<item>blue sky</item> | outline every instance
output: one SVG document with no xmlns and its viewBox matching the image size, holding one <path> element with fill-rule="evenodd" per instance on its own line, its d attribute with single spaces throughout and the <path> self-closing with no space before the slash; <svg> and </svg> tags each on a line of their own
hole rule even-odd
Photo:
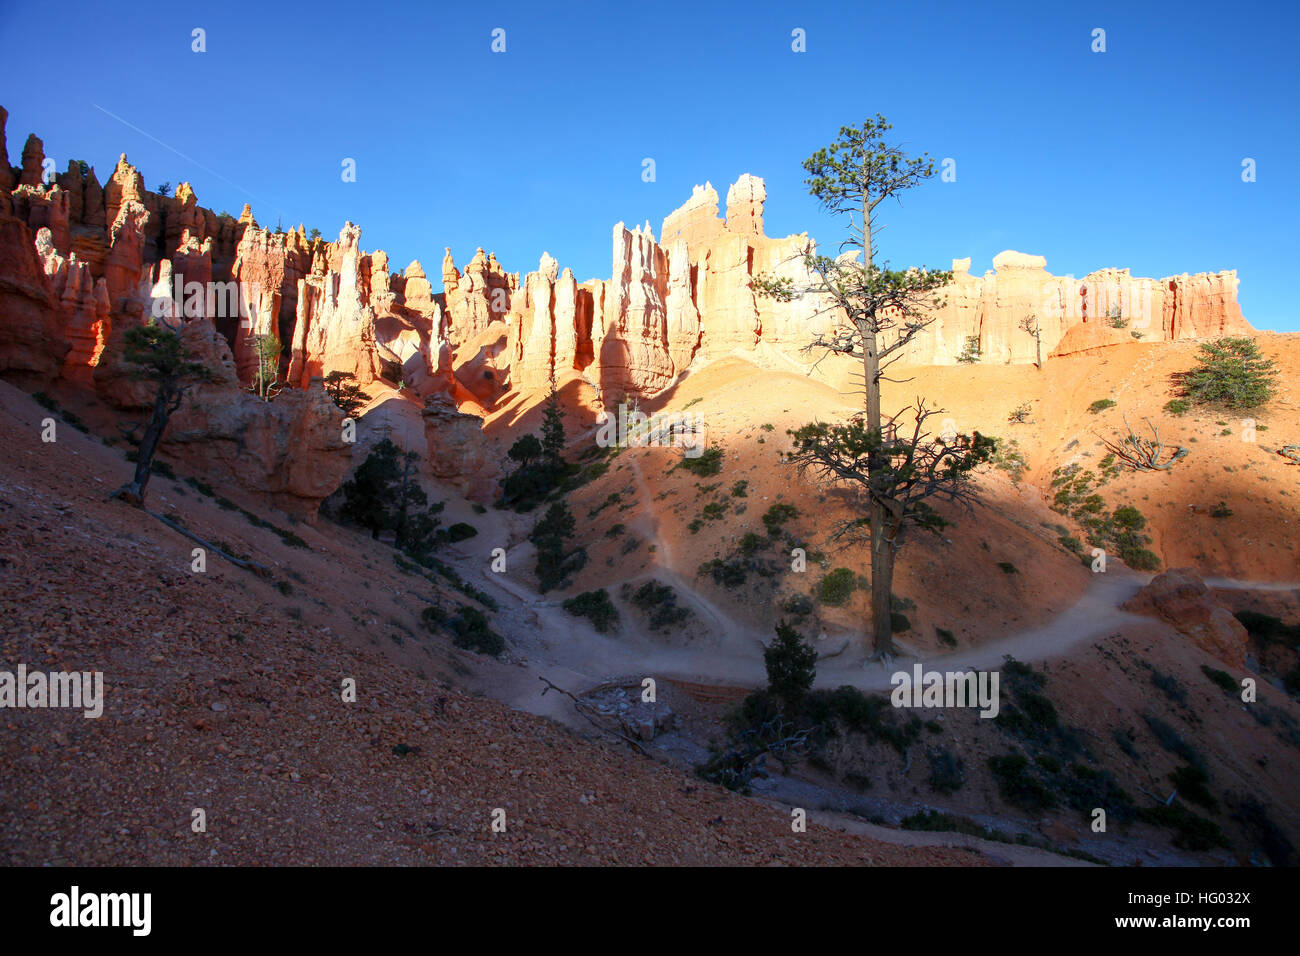
<svg viewBox="0 0 1300 956">
<path fill-rule="evenodd" d="M 1179 3 L 771 3 L 541 4 L 315 3 L 146 4 L 57 6 L 0 2 L 0 103 L 9 109 L 8 147 L 15 164 L 28 132 L 38 133 L 62 170 L 73 155 L 95 164 L 102 181 L 124 150 L 148 183 L 191 181 L 202 204 L 237 214 L 247 200 L 261 223 L 306 224 L 333 238 L 347 218 L 361 225 L 365 249 L 384 248 L 401 266 L 418 257 L 435 279 L 446 245 L 461 266 L 480 244 L 512 271 L 533 269 L 545 249 L 582 279 L 609 276 L 612 224 L 660 221 L 706 179 L 720 191 L 747 170 L 768 181 L 767 234 L 809 231 L 825 245 L 838 241 L 842 229 L 805 193 L 801 161 L 844 126 L 881 111 L 910 149 L 956 160 L 956 183 L 928 182 L 885 212 L 881 248 L 893 265 L 937 264 L 968 255 L 977 274 L 1004 248 L 1045 255 L 1050 272 L 1080 276 L 1101 266 L 1128 267 L 1143 277 L 1237 268 L 1243 311 L 1257 327 L 1300 331 L 1294 286 L 1300 187 L 1297 181 L 1300 5 Z M 207 52 L 190 51 L 194 27 L 206 29 Z M 343 158 L 356 159 L 357 182 L 341 181 Z M 489 49 L 495 27 L 506 29 L 506 53 Z M 806 30 L 807 53 L 791 51 L 793 29 Z M 1106 30 L 1106 53 L 1091 52 L 1093 29 Z M 1242 183 L 1242 160 L 1256 161 L 1257 182 Z M 656 160 L 656 182 L 641 181 L 645 157 Z"/>
</svg>

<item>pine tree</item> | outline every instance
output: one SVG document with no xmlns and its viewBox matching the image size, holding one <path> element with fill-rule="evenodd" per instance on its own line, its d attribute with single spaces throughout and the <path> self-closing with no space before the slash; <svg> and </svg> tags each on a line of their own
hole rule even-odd
<svg viewBox="0 0 1300 956">
<path fill-rule="evenodd" d="M 112 496 L 142 507 L 155 455 L 172 413 L 176 411 L 192 384 L 208 379 L 211 374 L 205 365 L 192 361 L 176 334 L 152 323 L 128 330 L 124 338 L 124 357 L 127 364 L 134 367 L 132 377 L 154 381 L 157 386 L 151 417 L 137 449 L 136 467 L 133 479 L 115 491 Z"/>
<path fill-rule="evenodd" d="M 764 651 L 769 693 L 780 701 L 787 716 L 794 716 L 815 681 L 817 653 L 793 627 L 782 620 L 776 626 L 776 637 Z"/>
<path fill-rule="evenodd" d="M 1227 337 L 1200 345 L 1199 365 L 1181 377 L 1186 397 L 1195 403 L 1213 405 L 1233 410 L 1251 409 L 1266 404 L 1277 393 L 1277 364 L 1262 355 L 1256 342 L 1248 337 Z"/>
<path fill-rule="evenodd" d="M 324 386 L 327 394 L 331 399 L 348 417 L 352 417 L 371 399 L 355 381 L 355 376 L 347 372 L 336 370 L 325 375 Z"/>
<path fill-rule="evenodd" d="M 563 456 L 566 441 L 564 423 L 565 413 L 559 401 L 559 396 L 553 378 L 550 384 L 550 389 L 543 415 L 541 443 L 545 460 L 557 477 L 562 474 L 566 466 Z"/>
<path fill-rule="evenodd" d="M 881 204 L 933 176 L 934 162 L 925 154 L 910 158 L 900 146 L 885 141 L 891 126 L 879 113 L 859 127 L 843 126 L 836 141 L 804 161 L 809 191 L 828 211 L 851 217 L 848 236 L 841 247 L 857 253 L 833 257 L 807 252 L 802 263 L 814 281 L 805 288 L 796 288 L 791 278 L 758 276 L 753 283 L 756 294 L 787 302 L 804 293 L 829 302 L 835 325 L 829 336 L 818 334 L 811 345 L 862 360 L 865 420 L 856 431 L 807 435 L 811 445 L 803 452 L 811 464 L 822 451 L 831 451 L 826 439 L 845 439 L 856 445 L 865 457 L 851 466 L 854 477 L 867 493 L 867 520 L 871 545 L 872 627 L 876 657 L 887 657 L 893 654 L 890 598 L 899 533 L 906 518 L 896 494 L 910 466 L 908 453 L 893 437 L 902 412 L 885 422 L 881 405 L 881 384 L 887 368 L 904 356 L 907 344 L 934 321 L 934 308 L 942 303 L 935 293 L 952 279 L 952 272 L 919 268 L 897 271 L 876 263 L 876 213 Z M 833 474 L 836 452 L 823 463 Z M 920 401 L 916 413 L 925 414 Z"/>
</svg>

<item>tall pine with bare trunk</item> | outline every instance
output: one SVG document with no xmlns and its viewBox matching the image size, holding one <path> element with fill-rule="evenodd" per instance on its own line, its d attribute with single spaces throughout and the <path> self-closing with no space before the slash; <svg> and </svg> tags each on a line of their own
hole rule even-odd
<svg viewBox="0 0 1300 956">
<path fill-rule="evenodd" d="M 913 157 L 887 138 L 891 126 L 880 113 L 857 126 L 843 126 L 833 144 L 816 152 L 803 163 L 810 192 L 828 211 L 848 218 L 847 236 L 835 257 L 806 252 L 802 262 L 812 281 L 800 288 L 790 276 L 759 276 L 753 281 L 756 294 L 787 302 L 801 295 L 814 295 L 823 305 L 816 314 L 830 316 L 830 332 L 819 332 L 807 348 L 853 356 L 863 363 L 864 413 L 861 430 L 809 437 L 813 447 L 804 449 L 805 463 L 841 480 L 861 481 L 867 493 L 871 560 L 871 615 L 875 657 L 892 656 L 891 596 L 895 557 L 903 527 L 917 517 L 918 491 L 939 492 L 948 480 L 969 470 L 953 467 L 974 449 L 982 457 L 985 446 L 965 439 L 963 448 L 944 449 L 919 428 L 900 440 L 898 415 L 883 420 L 880 389 L 887 368 L 904 355 L 906 346 L 935 319 L 933 310 L 942 304 L 935 292 L 952 280 L 952 272 L 926 269 L 891 270 L 887 260 L 877 265 L 878 210 L 881 205 L 934 175 L 934 163 L 926 153 Z M 935 413 L 919 402 L 913 413 L 923 419 Z M 924 460 L 925 478 L 915 482 L 910 475 Z M 854 448 L 835 450 L 835 442 L 849 441 Z"/>
</svg>

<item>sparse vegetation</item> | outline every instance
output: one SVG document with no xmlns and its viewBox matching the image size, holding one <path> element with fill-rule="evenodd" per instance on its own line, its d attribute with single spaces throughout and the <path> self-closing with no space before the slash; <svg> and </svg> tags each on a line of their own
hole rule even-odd
<svg viewBox="0 0 1300 956">
<path fill-rule="evenodd" d="M 1105 398 L 1094 401 L 1088 408 L 1088 412 L 1095 415 L 1107 409 L 1114 407 L 1116 403 L 1113 399 Z"/>
</svg>

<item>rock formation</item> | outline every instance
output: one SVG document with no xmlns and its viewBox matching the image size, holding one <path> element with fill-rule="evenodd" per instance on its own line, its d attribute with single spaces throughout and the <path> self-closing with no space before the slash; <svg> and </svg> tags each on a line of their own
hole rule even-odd
<svg viewBox="0 0 1300 956">
<path fill-rule="evenodd" d="M 1123 606 L 1126 610 L 1161 618 L 1174 627 L 1201 649 L 1234 668 L 1243 668 L 1249 638 L 1245 628 L 1228 609 L 1217 601 L 1194 568 L 1175 568 L 1159 574 Z"/>
<path fill-rule="evenodd" d="M 254 337 L 272 335 L 281 345 L 279 376 L 291 389 L 310 391 L 312 380 L 342 370 L 364 385 L 382 377 L 422 400 L 434 397 L 491 408 L 507 394 L 532 393 L 579 375 L 609 403 L 663 391 L 691 367 L 735 352 L 759 364 L 808 366 L 802 346 L 833 323 L 834 311 L 816 295 L 780 302 L 753 293 L 756 276 L 789 277 L 798 288 L 811 285 L 804 259 L 816 246 L 806 233 L 779 238 L 764 236 L 765 184 L 745 173 L 727 190 L 725 219 L 713 185 L 696 186 L 687 202 L 664 219 L 658 241 L 649 225 L 613 228 L 610 278 L 579 281 L 548 254 L 522 280 L 480 247 L 461 272 L 447 249 L 441 266 L 443 292 L 436 292 L 418 259 L 399 273 L 383 251 L 363 252 L 359 227 L 346 222 L 336 241 L 308 240 L 302 225 L 287 232 L 261 228 L 247 204 L 237 219 L 201 207 L 188 183 L 168 197 L 148 190 L 139 171 L 122 155 L 102 188 L 93 167 L 74 161 L 50 183 L 44 183 L 44 147 L 34 135 L 25 144 L 19 171 L 0 162 L 0 245 L 6 252 L 0 274 L 0 372 L 41 382 L 56 377 L 110 391 L 120 405 L 133 392 L 113 365 L 123 331 L 151 316 L 178 328 L 206 319 L 231 347 L 235 378 L 226 384 L 249 386 L 258 371 Z M 940 292 L 932 323 L 916 337 L 903 360 L 908 364 L 954 364 L 969 340 L 979 341 L 981 363 L 1036 362 L 1039 343 L 1020 325 L 1031 316 L 1038 324 L 1044 358 L 1134 341 L 1153 342 L 1251 332 L 1237 305 L 1235 271 L 1148 279 L 1105 268 L 1078 280 L 1051 275 L 1043 258 L 1008 250 L 995 257 L 992 271 L 974 277 L 968 259 L 954 261 L 952 282 Z M 440 410 L 429 422 L 451 422 Z"/>
</svg>

